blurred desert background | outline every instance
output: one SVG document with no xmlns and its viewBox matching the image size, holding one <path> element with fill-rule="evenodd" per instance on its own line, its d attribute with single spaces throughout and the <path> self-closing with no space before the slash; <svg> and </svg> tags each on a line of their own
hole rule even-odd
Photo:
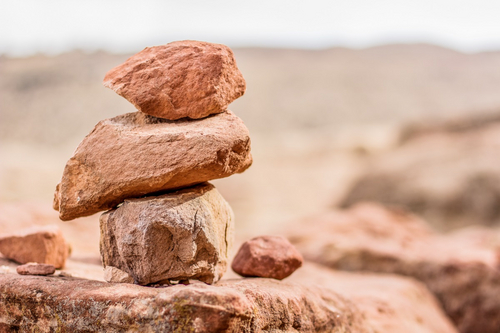
<svg viewBox="0 0 500 333">
<path fill-rule="evenodd" d="M 245 173 L 213 182 L 233 208 L 236 218 L 237 234 L 240 239 L 267 233 L 278 233 L 295 220 L 336 207 L 345 207 L 359 201 L 370 200 L 403 207 L 424 216 L 437 231 L 446 231 L 469 225 L 497 225 L 500 218 L 500 52 L 462 52 L 429 44 L 395 44 L 358 49 L 336 47 L 318 50 L 263 48 L 233 48 L 238 65 L 247 82 L 247 93 L 230 105 L 230 109 L 243 119 L 251 133 L 254 164 Z M 58 224 L 74 248 L 74 256 L 98 256 L 98 214 L 68 222 L 58 221 L 57 212 L 52 210 L 52 196 L 67 161 L 78 144 L 99 120 L 135 110 L 131 104 L 101 84 L 104 74 L 132 54 L 115 54 L 103 51 L 87 52 L 78 50 L 55 55 L 0 56 L 0 228 L 4 233 L 32 224 Z"/>
</svg>

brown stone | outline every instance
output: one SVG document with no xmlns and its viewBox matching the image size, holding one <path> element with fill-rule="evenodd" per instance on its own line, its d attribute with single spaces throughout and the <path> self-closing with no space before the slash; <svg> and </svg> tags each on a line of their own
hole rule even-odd
<svg viewBox="0 0 500 333">
<path fill-rule="evenodd" d="M 61 182 L 57 187 L 54 200 L 54 208 L 59 211 L 61 220 L 69 220 L 113 208 L 128 198 L 133 198 L 160 191 L 185 187 L 210 180 L 229 176 L 246 170 L 252 162 L 249 133 L 242 121 L 231 112 L 227 111 L 201 120 L 187 120 L 169 121 L 145 115 L 139 112 L 126 114 L 99 122 L 92 132 L 84 139 L 66 165 Z"/>
<path fill-rule="evenodd" d="M 112 284 L 78 278 L 21 276 L 14 274 L 0 274 L 0 331 L 35 330 L 45 332 L 57 331 L 70 332 L 119 332 L 135 330 L 161 332 L 292 332 L 421 333 L 435 332 L 444 333 L 457 333 L 434 299 L 423 285 L 411 279 L 397 276 L 338 272 L 306 263 L 305 267 L 285 281 L 259 278 L 223 280 L 214 285 L 199 283 L 153 288 L 129 284 Z"/>
<path fill-rule="evenodd" d="M 119 207 L 103 214 L 101 218 L 101 255 L 104 266 L 113 266 L 131 275 L 136 283 L 143 285 L 169 280 L 197 279 L 207 283 L 217 282 L 227 269 L 229 252 L 233 242 L 234 221 L 232 210 L 212 184 L 205 183 L 197 186 L 158 196 L 127 200 Z"/>
<path fill-rule="evenodd" d="M 279 236 L 258 236 L 246 242 L 241 246 L 232 263 L 232 269 L 240 275 L 250 277 L 261 277 L 272 278 L 281 280 L 289 276 L 302 265 L 303 259 L 301 255 L 289 241 L 285 237 Z"/>
<path fill-rule="evenodd" d="M 71 257 L 87 257 L 90 255 L 95 255 L 99 256 L 99 216 L 97 215 L 81 218 L 71 223 L 61 223 L 58 214 L 45 199 L 39 201 L 6 201 L 0 202 L 0 232 L 3 234 L 13 234 L 23 229 L 35 226 L 41 226 L 53 224 L 58 226 L 63 234 L 66 241 L 71 247 Z M 47 177 L 50 183 L 52 177 Z"/>
<path fill-rule="evenodd" d="M 413 277 L 421 281 L 437 296 L 445 311 L 462 333 L 496 333 L 500 324 L 500 273 L 496 249 L 486 246 L 490 242 L 484 238 L 473 240 L 458 232 L 446 235 L 435 234 L 424 221 L 402 210 L 389 209 L 373 204 L 359 204 L 347 210 L 330 212 L 305 219 L 291 229 L 289 238 L 301 252 L 307 260 L 311 260 L 335 269 L 354 271 L 365 271 L 400 274 Z"/>
<path fill-rule="evenodd" d="M 231 102 L 244 94 L 246 87 L 245 81 L 236 64 L 233 53 L 226 45 L 195 41 L 179 41 L 164 45 L 146 48 L 106 74 L 103 84 L 128 100 L 140 111 L 153 116 L 173 120 L 188 117 L 194 119 L 203 118 L 209 115 L 225 111 Z"/>
<path fill-rule="evenodd" d="M 30 262 L 53 265 L 57 268 L 63 268 L 66 260 L 69 255 L 70 249 L 58 227 L 54 225 L 49 225 L 24 229 L 14 234 L 6 235 L 0 237 L 0 252 L 7 258 L 23 264 Z"/>
<path fill-rule="evenodd" d="M 54 274 L 55 270 L 54 266 L 49 264 L 27 263 L 28 264 L 21 265 L 16 268 L 17 273 L 21 275 L 38 275 L 45 276 Z"/>
</svg>

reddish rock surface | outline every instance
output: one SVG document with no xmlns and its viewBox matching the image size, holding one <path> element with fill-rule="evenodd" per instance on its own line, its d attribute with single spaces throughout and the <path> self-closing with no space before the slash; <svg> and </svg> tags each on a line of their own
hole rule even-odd
<svg viewBox="0 0 500 333">
<path fill-rule="evenodd" d="M 402 274 L 419 279 L 437 296 L 449 317 L 453 320 L 462 333 L 496 333 L 500 325 L 500 272 L 496 249 L 489 248 L 486 242 L 469 239 L 462 233 L 443 235 L 436 234 L 419 218 L 400 210 L 389 209 L 373 204 L 360 204 L 344 211 L 333 211 L 306 219 L 293 228 L 289 238 L 307 259 L 320 263 L 332 268 L 353 271 L 367 271 Z"/>
<path fill-rule="evenodd" d="M 126 330 L 186 332 L 342 332 L 371 333 L 375 332 L 394 333 L 457 333 L 454 328 L 443 314 L 436 301 L 423 285 L 411 279 L 396 276 L 337 272 L 311 264 L 306 263 L 305 267 L 284 281 L 260 278 L 223 280 L 212 286 L 201 283 L 186 285 L 180 284 L 163 288 L 152 288 L 129 284 L 115 284 L 61 276 L 45 277 L 21 276 L 14 274 L 0 274 L 0 331 L 29 331 L 34 329 L 43 332 L 61 331 L 74 332 L 121 332 Z"/>
<path fill-rule="evenodd" d="M 55 268 L 53 265 L 45 264 L 32 263 L 28 263 L 28 264 L 21 265 L 16 268 L 17 273 L 21 275 L 40 275 L 44 276 L 54 274 L 55 270 Z"/>
<path fill-rule="evenodd" d="M 247 241 L 241 246 L 232 263 L 232 269 L 240 275 L 248 277 L 261 277 L 272 278 L 281 280 L 289 276 L 302 265 L 303 259 L 301 255 L 289 241 L 285 237 L 279 236 L 260 236 Z"/>
<path fill-rule="evenodd" d="M 164 45 L 146 48 L 106 74 L 103 84 L 128 100 L 141 111 L 152 116 L 173 120 L 187 117 L 195 119 L 203 118 L 211 114 L 223 112 L 231 102 L 244 94 L 246 87 L 245 81 L 236 64 L 233 53 L 227 46 L 197 41 L 179 41 Z"/>
<path fill-rule="evenodd" d="M 456 332 L 456 329 L 444 313 L 439 303 L 436 299 L 423 284 L 413 279 L 391 274 L 357 273 L 331 270 L 321 265 L 305 262 L 304 267 L 284 281 L 289 282 L 311 286 L 317 286 L 332 290 L 351 302 L 363 314 L 365 326 L 370 328 L 369 332 L 392 333 L 435 333 Z"/>
<path fill-rule="evenodd" d="M 126 114 L 99 122 L 94 129 L 82 142 L 66 165 L 61 182 L 57 187 L 54 200 L 54 208 L 59 211 L 61 220 L 69 220 L 113 208 L 127 199 L 141 196 L 158 191 L 185 187 L 210 180 L 229 176 L 246 170 L 252 162 L 249 133 L 242 121 L 231 112 L 227 111 L 202 120 L 187 120 L 169 121 L 145 115 L 139 112 Z"/>
<path fill-rule="evenodd" d="M 53 265 L 57 268 L 63 268 L 70 251 L 70 248 L 58 227 L 54 225 L 49 225 L 24 229 L 14 234 L 0 236 L 0 252 L 7 258 L 13 260 L 22 264 L 30 262 Z"/>
<path fill-rule="evenodd" d="M 134 330 L 162 332 L 260 332 L 264 331 L 285 332 L 295 331 L 306 332 L 326 331 L 333 332 L 370 332 L 363 327 L 361 315 L 350 303 L 332 292 L 321 292 L 316 288 L 308 288 L 298 285 L 263 279 L 225 281 L 213 286 L 198 283 L 185 286 L 181 284 L 164 288 L 151 288 L 128 284 L 110 284 L 103 282 L 80 279 L 55 277 L 31 277 L 0 273 L 0 331 L 31 330 L 36 329 L 42 332 L 58 330 L 70 332 L 120 332 Z"/>
<path fill-rule="evenodd" d="M 113 266 L 129 274 L 137 284 L 145 285 L 166 280 L 177 280 L 196 279 L 210 284 L 218 281 L 227 270 L 228 262 L 228 255 L 233 243 L 234 233 L 234 220 L 233 213 L 229 205 L 214 187 L 208 183 L 199 185 L 159 196 L 151 196 L 139 199 L 127 200 L 117 208 L 101 215 L 101 240 L 100 244 L 103 266 Z"/>
</svg>

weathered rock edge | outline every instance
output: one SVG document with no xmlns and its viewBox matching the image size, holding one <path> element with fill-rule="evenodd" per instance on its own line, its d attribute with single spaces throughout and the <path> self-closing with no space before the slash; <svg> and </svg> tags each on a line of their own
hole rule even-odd
<svg viewBox="0 0 500 333">
<path fill-rule="evenodd" d="M 251 165 L 250 140 L 248 130 L 240 119 L 231 112 L 227 111 L 201 120 L 186 120 L 170 121 L 148 116 L 139 112 L 125 114 L 99 122 L 90 134 L 86 136 L 66 165 L 61 182 L 57 186 L 54 198 L 54 208 L 59 211 L 61 220 L 67 220 L 90 215 L 113 208 L 127 199 L 165 190 L 181 188 L 215 179 L 227 177 L 235 173 L 241 173 Z"/>
<path fill-rule="evenodd" d="M 459 234 L 440 235 L 431 230 L 424 221 L 405 211 L 398 209 L 391 209 L 372 203 L 360 203 L 347 210 L 331 211 L 306 218 L 290 228 L 289 239 L 300 251 L 306 259 L 339 270 L 398 274 L 413 277 L 423 282 L 442 304 L 444 310 L 461 333 L 497 333 L 500 326 L 500 276 L 498 250 L 488 248 L 488 240 L 484 239 L 480 242 L 474 242 Z"/>
<path fill-rule="evenodd" d="M 323 332 L 352 332 L 363 333 L 368 331 L 361 326 L 362 316 L 350 302 L 330 291 L 267 279 L 228 280 L 213 286 L 203 284 L 177 285 L 166 288 L 150 288 L 127 284 L 115 284 L 74 278 L 21 276 L 10 274 L 0 274 L 0 331 L 31 332 L 34 328 L 39 332 L 98 332 L 148 331 L 165 332 Z"/>
<path fill-rule="evenodd" d="M 103 84 L 125 98 L 141 111 L 152 116 L 173 120 L 188 117 L 194 119 L 203 118 L 211 114 L 223 112 L 231 102 L 244 94 L 246 87 L 245 81 L 236 64 L 233 53 L 227 46 L 223 45 L 197 41 L 179 41 L 159 46 L 149 47 L 129 58 L 122 64 L 109 71 L 104 78 Z"/>
<path fill-rule="evenodd" d="M 103 265 L 115 267 L 129 274 L 137 284 L 145 285 L 166 280 L 180 280 L 195 279 L 211 284 L 219 280 L 227 270 L 229 253 L 232 247 L 234 235 L 234 216 L 231 208 L 212 184 L 204 183 L 199 185 L 162 195 L 127 200 L 117 208 L 101 215 L 100 222 L 100 249 Z"/>
</svg>

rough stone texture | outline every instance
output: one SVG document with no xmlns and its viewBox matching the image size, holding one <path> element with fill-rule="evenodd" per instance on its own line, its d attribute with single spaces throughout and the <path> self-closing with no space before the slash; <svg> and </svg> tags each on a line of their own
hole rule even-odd
<svg viewBox="0 0 500 333">
<path fill-rule="evenodd" d="M 231 102 L 244 94 L 246 87 L 245 81 L 236 64 L 233 53 L 226 45 L 195 41 L 179 41 L 164 45 L 146 48 L 106 74 L 103 84 L 128 100 L 141 111 L 152 116 L 173 120 L 187 117 L 195 119 L 224 111 Z"/>
<path fill-rule="evenodd" d="M 115 267 L 111 266 L 107 266 L 104 270 L 104 278 L 107 282 L 114 283 L 133 283 L 134 281 L 133 277 L 132 277 L 127 273 Z"/>
<path fill-rule="evenodd" d="M 23 264 L 29 262 L 33 262 L 53 265 L 57 268 L 63 268 L 70 251 L 69 245 L 65 240 L 61 232 L 57 226 L 53 225 L 34 227 L 24 229 L 14 234 L 6 235 L 0 237 L 0 252 L 7 258 Z"/>
<path fill-rule="evenodd" d="M 300 332 L 369 332 L 362 324 L 362 319 L 355 306 L 333 292 L 265 279 L 236 280 L 224 281 L 215 286 L 199 283 L 186 286 L 181 284 L 164 288 L 151 288 L 128 284 L 117 284 L 73 278 L 20 276 L 11 274 L 0 274 L 0 331 L 41 332 L 118 332 L 139 330 L 146 332 Z"/>
<path fill-rule="evenodd" d="M 231 112 L 227 111 L 202 120 L 187 120 L 169 121 L 145 115 L 139 112 L 121 115 L 98 123 L 94 129 L 82 142 L 66 165 L 61 182 L 57 187 L 54 199 L 54 208 L 59 211 L 61 220 L 69 220 L 113 208 L 128 198 L 138 197 L 158 191 L 185 187 L 210 180 L 229 176 L 246 170 L 252 162 L 249 133 L 242 121 Z"/>
<path fill-rule="evenodd" d="M 21 276 L 14 274 L 0 274 L 0 331 L 39 332 L 121 332 L 125 331 L 184 332 L 283 332 L 402 333 L 457 333 L 425 287 L 412 279 L 398 276 L 336 272 L 306 262 L 304 267 L 285 281 L 260 278 L 222 280 L 213 286 L 197 283 L 186 286 L 181 284 L 162 288 L 152 288 L 129 284 L 113 284 L 61 276 L 45 277 Z"/>
<path fill-rule="evenodd" d="M 232 210 L 213 185 L 205 183 L 197 186 L 158 196 L 127 200 L 117 209 L 104 213 L 101 217 L 101 255 L 104 266 L 113 266 L 131 275 L 136 283 L 143 285 L 169 280 L 197 279 L 210 284 L 219 280 L 227 269 L 229 252 L 233 242 L 234 221 Z"/>
<path fill-rule="evenodd" d="M 232 263 L 232 269 L 241 276 L 273 278 L 281 280 L 289 276 L 302 265 L 303 261 L 302 256 L 286 238 L 281 236 L 260 236 L 247 241 L 241 246 Z"/>
<path fill-rule="evenodd" d="M 404 144 L 392 151 L 372 157 L 366 163 L 370 167 L 359 178 L 341 201 L 341 206 L 347 207 L 359 201 L 376 201 L 384 204 L 401 206 L 421 215 L 441 230 L 448 230 L 471 224 L 482 224 L 487 225 L 500 224 L 500 171 L 498 159 L 500 148 L 500 123 L 495 118 L 482 120 L 472 118 L 462 122 L 444 124 L 436 128 L 421 129 L 410 136 Z"/>
<path fill-rule="evenodd" d="M 43 276 L 50 275 L 54 274 L 55 270 L 55 268 L 53 265 L 45 264 L 32 263 L 28 263 L 28 264 L 21 265 L 16 268 L 17 273 L 21 275 L 41 275 Z"/>
<path fill-rule="evenodd" d="M 500 264 L 496 249 L 489 248 L 484 238 L 468 238 L 459 232 L 448 235 L 441 235 L 433 233 L 422 220 L 401 210 L 390 210 L 374 204 L 359 204 L 348 210 L 342 211 L 333 211 L 306 219 L 294 228 L 289 238 L 307 259 L 320 263 L 332 268 L 353 271 L 365 271 L 393 273 L 415 277 L 425 283 L 430 290 L 437 296 L 449 317 L 453 320 L 462 333 L 497 333 L 500 325 Z"/>
</svg>

